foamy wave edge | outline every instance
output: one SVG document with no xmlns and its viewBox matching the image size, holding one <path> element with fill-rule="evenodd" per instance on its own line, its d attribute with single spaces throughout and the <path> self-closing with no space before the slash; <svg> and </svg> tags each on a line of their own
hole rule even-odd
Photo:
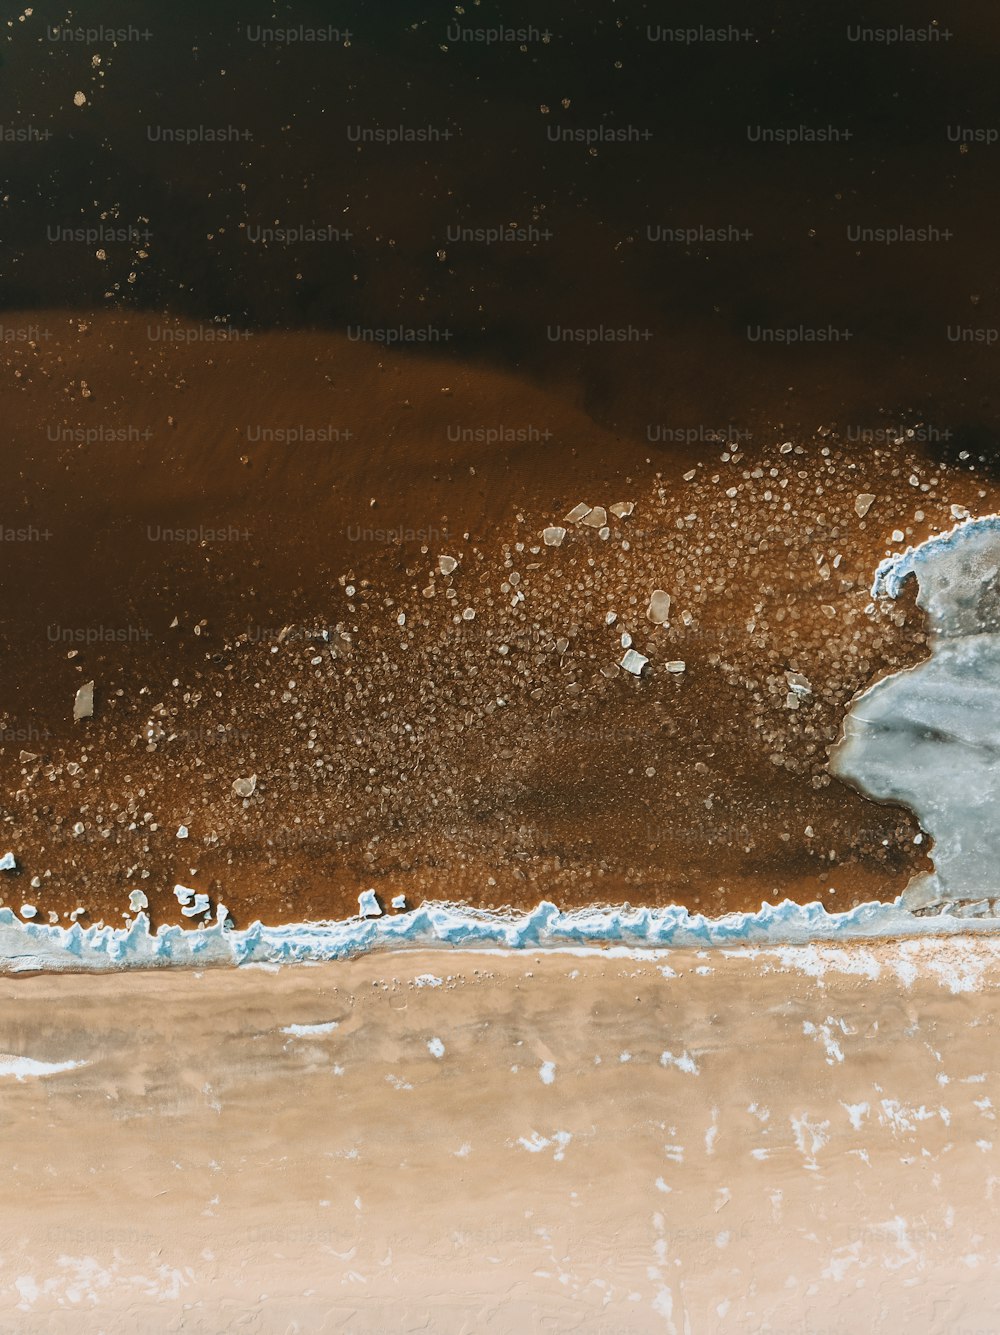
<svg viewBox="0 0 1000 1335">
<path fill-rule="evenodd" d="M 787 900 L 752 913 L 733 913 L 713 919 L 678 906 L 660 908 L 606 907 L 563 911 L 547 900 L 525 914 L 480 910 L 446 903 L 428 902 L 408 914 L 392 917 L 265 926 L 258 921 L 243 930 L 227 926 L 227 910 L 220 904 L 214 924 L 194 930 L 166 924 L 153 933 L 143 912 L 128 927 L 63 927 L 21 922 L 9 908 L 0 909 L 0 972 L 300 964 L 326 962 L 389 949 L 495 948 L 505 951 L 575 949 L 602 951 L 617 947 L 645 951 L 679 948 L 869 940 L 887 938 L 998 933 L 999 918 L 915 917 L 899 903 L 867 903 L 845 912 L 830 914 L 819 901 L 803 905 Z"/>
</svg>

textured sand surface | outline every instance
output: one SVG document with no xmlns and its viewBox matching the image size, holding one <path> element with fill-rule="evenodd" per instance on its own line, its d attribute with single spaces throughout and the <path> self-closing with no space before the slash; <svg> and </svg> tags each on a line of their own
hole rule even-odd
<svg viewBox="0 0 1000 1335">
<path fill-rule="evenodd" d="M 990 1327 L 997 1289 L 995 1104 L 999 1101 L 995 1022 L 1000 950 L 991 939 L 725 952 L 676 952 L 649 957 L 408 953 L 313 968 L 0 979 L 0 1095 L 5 1145 L 0 1207 L 0 1329 L 6 1332 L 442 1332 L 845 1332 L 949 1333 Z"/>
</svg>

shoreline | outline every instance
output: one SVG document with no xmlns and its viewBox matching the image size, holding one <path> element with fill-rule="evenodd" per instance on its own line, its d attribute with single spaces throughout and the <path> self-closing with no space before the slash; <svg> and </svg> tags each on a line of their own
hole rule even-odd
<svg viewBox="0 0 1000 1335">
<path fill-rule="evenodd" d="M 756 913 L 731 913 L 714 918 L 688 912 L 682 905 L 663 908 L 607 906 L 565 910 L 545 900 L 529 913 L 484 910 L 436 901 L 394 916 L 267 925 L 257 922 L 242 930 L 227 925 L 227 908 L 219 904 L 214 925 L 191 928 L 163 924 L 151 933 L 147 916 L 140 912 L 128 927 L 66 928 L 20 921 L 8 910 L 0 908 L 0 977 L 44 973 L 94 973 L 317 964 L 409 955 L 420 950 L 518 956 L 528 951 L 642 959 L 698 947 L 715 951 L 749 948 L 831 946 L 886 942 L 1000 938 L 1000 915 L 962 916 L 956 912 L 919 916 L 896 903 L 872 902 L 832 915 L 818 902 L 802 905 L 787 899 L 776 905 L 765 905 Z"/>
</svg>

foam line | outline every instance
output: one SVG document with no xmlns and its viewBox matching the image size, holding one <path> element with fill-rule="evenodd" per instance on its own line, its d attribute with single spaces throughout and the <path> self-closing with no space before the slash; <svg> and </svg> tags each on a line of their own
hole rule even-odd
<svg viewBox="0 0 1000 1335">
<path fill-rule="evenodd" d="M 782 944 L 997 932 L 1000 918 L 945 916 L 916 917 L 896 903 L 869 903 L 832 915 L 818 902 L 802 905 L 787 900 L 752 913 L 734 913 L 713 919 L 678 906 L 659 908 L 606 907 L 563 911 L 547 900 L 525 914 L 482 911 L 430 901 L 411 913 L 374 920 L 358 919 L 266 926 L 257 921 L 244 930 L 227 926 L 227 910 L 220 904 L 214 924 L 196 930 L 168 924 L 151 933 L 147 915 L 141 912 L 128 928 L 61 926 L 19 921 L 9 908 L 0 909 L 0 970 L 9 972 L 280 964 L 332 961 L 386 948 L 487 948 L 514 951 L 573 947 L 598 950 L 622 946 L 646 950 L 762 944 Z"/>
</svg>

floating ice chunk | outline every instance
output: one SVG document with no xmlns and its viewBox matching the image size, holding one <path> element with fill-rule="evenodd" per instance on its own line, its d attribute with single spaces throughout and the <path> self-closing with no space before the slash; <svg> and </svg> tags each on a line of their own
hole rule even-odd
<svg viewBox="0 0 1000 1335">
<path fill-rule="evenodd" d="M 434 1037 L 428 1041 L 427 1046 L 430 1053 L 435 1057 L 440 1059 L 445 1055 L 445 1046 L 440 1038 Z"/>
<path fill-rule="evenodd" d="M 969 521 L 879 563 L 872 594 L 897 597 L 908 574 L 917 576 L 916 602 L 928 614 L 931 656 L 910 669 L 885 677 L 855 699 L 845 719 L 842 736 L 830 754 L 830 771 L 870 796 L 911 807 L 924 831 L 933 836 L 933 873 L 913 876 L 901 900 L 906 909 L 919 910 L 949 901 L 963 901 L 972 907 L 997 897 L 996 865 L 1000 852 L 1000 717 L 1000 517 L 992 515 Z"/>
<path fill-rule="evenodd" d="M 671 660 L 666 663 L 666 670 L 671 673 L 678 674 L 686 672 L 686 662 L 682 660 Z"/>
<path fill-rule="evenodd" d="M 651 593 L 646 613 L 647 618 L 655 624 L 662 625 L 668 623 L 671 603 L 671 595 L 662 589 L 656 589 Z"/>
<path fill-rule="evenodd" d="M 237 797 L 244 798 L 248 798 L 253 795 L 257 782 L 256 774 L 243 778 L 237 778 L 232 785 L 232 790 Z"/>
<path fill-rule="evenodd" d="M 459 564 L 455 558 L 447 555 L 438 555 L 438 567 L 441 574 L 446 575 L 452 574 Z"/>
<path fill-rule="evenodd" d="M 23 918 L 32 919 L 37 915 L 37 908 L 33 905 L 25 903 L 21 907 L 20 911 Z"/>
<path fill-rule="evenodd" d="M 182 915 L 188 917 L 195 917 L 207 912 L 210 907 L 209 895 L 197 891 L 194 895 L 194 903 L 181 908 Z"/>
<path fill-rule="evenodd" d="M 196 893 L 193 889 L 188 888 L 176 883 L 173 892 L 178 901 L 182 905 L 186 905 L 190 903 L 192 898 Z"/>
<path fill-rule="evenodd" d="M 148 899 L 145 893 L 139 889 L 134 889 L 130 891 L 129 900 L 129 907 L 132 912 L 137 912 L 148 907 Z"/>
<path fill-rule="evenodd" d="M 94 681 L 90 681 L 81 686 L 76 693 L 73 708 L 73 718 L 75 722 L 91 717 L 94 711 Z"/>
<path fill-rule="evenodd" d="M 187 827 L 183 824 L 178 827 L 176 834 L 176 838 L 181 840 L 189 838 L 189 832 Z"/>
<path fill-rule="evenodd" d="M 379 904 L 375 891 L 371 888 L 362 892 L 358 897 L 359 911 L 361 917 L 378 917 L 382 916 L 382 910 Z"/>
<path fill-rule="evenodd" d="M 857 496 L 855 502 L 855 509 L 859 518 L 864 518 L 874 502 L 876 498 L 874 494 L 864 493 Z"/>
<path fill-rule="evenodd" d="M 401 910 L 405 909 L 407 905 L 406 897 L 405 894 L 400 894 L 393 897 L 391 902 L 394 909 Z"/>
<path fill-rule="evenodd" d="M 586 516 L 591 513 L 591 507 L 584 503 L 578 503 L 565 517 L 565 521 L 571 523 L 578 523 Z"/>
<path fill-rule="evenodd" d="M 32 1077 L 43 1077 L 79 1068 L 88 1064 L 84 1061 L 69 1061 L 58 1063 L 45 1062 L 10 1054 L 0 1054 L 0 1077 L 12 1077 L 19 1081 Z"/>
<path fill-rule="evenodd" d="M 637 652 L 629 647 L 620 663 L 621 668 L 636 676 L 640 677 L 649 660 L 645 657 Z"/>
<path fill-rule="evenodd" d="M 560 545 L 565 537 L 567 530 L 560 526 L 549 526 L 544 529 L 542 534 L 544 545 L 552 547 L 556 547 Z"/>
<path fill-rule="evenodd" d="M 17 863 L 13 853 L 8 851 L 0 859 L 0 871 L 12 871 L 17 869 Z"/>
<path fill-rule="evenodd" d="M 583 525 L 599 529 L 604 527 L 607 522 L 607 515 L 605 509 L 600 506 L 592 508 L 580 521 Z"/>
<path fill-rule="evenodd" d="M 634 510 L 634 502 L 618 502 L 613 504 L 609 507 L 610 513 L 619 518 L 623 518 L 631 515 Z"/>
</svg>

